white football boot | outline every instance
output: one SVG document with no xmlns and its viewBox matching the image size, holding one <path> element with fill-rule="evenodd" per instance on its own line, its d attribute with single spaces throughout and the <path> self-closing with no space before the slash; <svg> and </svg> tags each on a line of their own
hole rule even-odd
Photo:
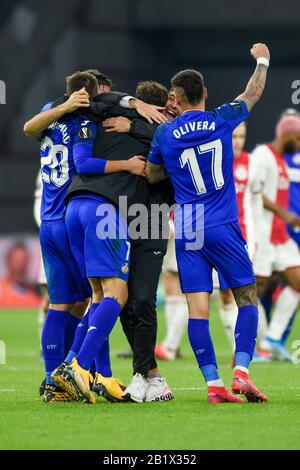
<svg viewBox="0 0 300 470">
<path fill-rule="evenodd" d="M 122 395 L 126 401 L 131 401 L 135 402 L 140 403 L 144 402 L 145 400 L 146 391 L 148 387 L 148 383 L 144 376 L 140 373 L 136 373 L 133 377 L 130 383 Z"/>
<path fill-rule="evenodd" d="M 169 387 L 164 377 L 150 377 L 152 378 L 148 378 L 147 383 L 148 381 L 148 386 L 146 392 L 145 400 L 146 402 L 157 401 L 167 401 L 171 400 L 175 397 L 174 396 Z"/>
</svg>

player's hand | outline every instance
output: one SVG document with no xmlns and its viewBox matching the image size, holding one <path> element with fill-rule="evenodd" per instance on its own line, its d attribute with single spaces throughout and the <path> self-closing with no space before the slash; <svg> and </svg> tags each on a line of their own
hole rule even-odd
<svg viewBox="0 0 300 470">
<path fill-rule="evenodd" d="M 103 121 L 102 125 L 106 132 L 115 132 L 128 133 L 130 130 L 131 120 L 125 117 L 120 116 L 118 117 L 109 118 Z"/>
<path fill-rule="evenodd" d="M 144 102 L 138 99 L 135 99 L 130 101 L 130 107 L 134 109 L 151 124 L 155 123 L 160 124 L 168 120 L 167 119 L 161 112 L 165 109 L 164 107 L 152 105 Z"/>
<path fill-rule="evenodd" d="M 300 227 L 300 218 L 295 214 L 291 212 L 287 212 L 285 218 L 286 223 L 292 227 Z"/>
<path fill-rule="evenodd" d="M 65 109 L 67 113 L 70 113 L 81 107 L 88 107 L 90 103 L 89 100 L 89 95 L 84 87 L 82 89 L 71 94 L 69 98 L 64 104 Z"/>
<path fill-rule="evenodd" d="M 258 43 L 253 45 L 250 51 L 252 56 L 255 60 L 259 58 L 260 57 L 266 58 L 266 59 L 270 60 L 270 53 L 268 47 L 263 43 Z"/>
<path fill-rule="evenodd" d="M 146 158 L 142 156 L 137 155 L 128 160 L 128 172 L 129 172 L 136 175 L 145 177 L 146 175 Z"/>
</svg>

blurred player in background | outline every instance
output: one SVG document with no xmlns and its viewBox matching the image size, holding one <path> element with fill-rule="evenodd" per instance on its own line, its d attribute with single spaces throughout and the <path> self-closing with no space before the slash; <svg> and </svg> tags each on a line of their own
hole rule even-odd
<svg viewBox="0 0 300 470">
<path fill-rule="evenodd" d="M 238 215 L 233 173 L 232 131 L 249 116 L 249 112 L 261 97 L 264 89 L 269 61 L 269 50 L 264 44 L 255 44 L 251 50 L 251 54 L 257 61 L 257 66 L 244 91 L 237 99 L 210 112 L 205 112 L 205 101 L 207 94 L 202 75 L 192 70 L 184 70 L 171 79 L 178 103 L 184 113 L 173 121 L 160 126 L 156 132 L 148 159 L 146 170 L 148 181 L 153 184 L 169 175 L 175 190 L 175 199 L 182 209 L 187 204 L 193 203 L 193 217 L 189 224 L 197 223 L 197 209 L 204 206 L 205 227 L 200 228 L 199 235 L 204 235 L 202 248 L 188 249 L 187 243 L 191 241 L 179 220 L 176 227 L 177 211 L 175 211 L 176 243 L 176 252 L 182 291 L 186 293 L 189 309 L 188 333 L 190 342 L 199 366 L 208 386 L 208 401 L 212 403 L 231 402 L 240 403 L 244 401 L 227 390 L 219 376 L 214 349 L 209 330 L 209 297 L 213 288 L 212 275 L 212 267 L 218 271 L 221 289 L 231 288 L 239 309 L 235 332 L 236 343 L 234 376 L 231 391 L 244 394 L 249 401 L 261 402 L 268 400 L 253 384 L 249 377 L 249 366 L 254 352 L 257 332 L 258 314 L 255 277 L 252 266 L 238 222 Z"/>
<path fill-rule="evenodd" d="M 299 277 L 300 273 L 299 242 L 300 220 L 299 192 L 300 184 L 299 172 L 300 164 L 299 154 L 300 142 L 300 117 L 298 113 L 287 112 L 283 113 L 276 127 L 276 137 L 272 145 L 259 146 L 255 151 L 255 155 L 257 167 L 257 173 L 261 179 L 264 190 L 264 211 L 262 240 L 259 245 L 258 255 L 261 261 L 257 260 L 256 269 L 258 274 L 269 275 L 274 271 L 281 273 L 287 284 L 278 295 L 270 323 L 265 329 L 265 337 L 260 343 L 261 348 L 272 352 L 277 359 L 292 361 L 292 357 L 286 349 L 284 343 L 299 303 L 300 293 Z M 259 279 L 260 294 L 264 292 L 267 279 Z"/>
<path fill-rule="evenodd" d="M 175 250 L 174 228 L 173 215 L 170 219 L 170 238 L 168 243 L 168 247 L 166 255 L 164 259 L 162 276 L 165 293 L 165 313 L 166 335 L 162 342 L 156 345 L 155 352 L 156 357 L 161 360 L 173 360 L 178 357 L 180 344 L 188 323 L 188 309 L 185 296 L 181 290 Z"/>
<path fill-rule="evenodd" d="M 9 249 L 6 255 L 6 275 L 0 279 L 0 308 L 36 308 L 40 303 L 40 298 L 33 286 L 28 280 L 28 270 L 30 259 L 30 255 L 26 246 L 21 242 L 15 242 Z"/>
</svg>

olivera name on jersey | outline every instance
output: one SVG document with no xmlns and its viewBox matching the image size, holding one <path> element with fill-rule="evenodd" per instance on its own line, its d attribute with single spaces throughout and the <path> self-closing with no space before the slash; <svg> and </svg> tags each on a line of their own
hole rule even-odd
<svg viewBox="0 0 300 470">
<path fill-rule="evenodd" d="M 216 125 L 215 121 L 211 122 L 207 121 L 193 121 L 195 122 L 190 122 L 186 123 L 173 131 L 173 134 L 176 139 L 178 139 L 187 134 L 191 132 L 193 132 L 201 130 L 215 131 Z"/>
</svg>

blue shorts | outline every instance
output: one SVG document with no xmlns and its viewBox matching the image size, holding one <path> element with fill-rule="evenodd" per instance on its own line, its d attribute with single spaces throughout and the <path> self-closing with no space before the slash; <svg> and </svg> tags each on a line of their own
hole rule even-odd
<svg viewBox="0 0 300 470">
<path fill-rule="evenodd" d="M 125 218 L 111 202 L 100 196 L 81 195 L 70 199 L 67 209 L 66 216 L 66 224 L 72 251 L 77 262 L 82 276 L 87 277 L 115 277 L 128 281 L 130 254 L 130 243 L 128 240 L 128 232 Z"/>
<path fill-rule="evenodd" d="M 47 282 L 49 294 L 50 303 L 57 304 L 69 303 L 83 301 L 91 296 L 91 289 L 87 280 L 82 278 L 75 259 L 72 254 L 67 233 L 65 222 L 64 220 L 56 220 L 54 221 L 42 221 L 40 228 L 40 240 Z"/>
<path fill-rule="evenodd" d="M 175 240 L 176 246 L 176 254 L 181 287 L 183 292 L 211 292 L 213 289 L 212 268 L 215 268 L 218 272 L 221 289 L 239 287 L 253 283 L 256 281 L 253 270 L 253 266 L 248 253 L 246 242 L 243 237 L 241 230 L 237 222 L 233 222 L 204 230 L 204 239 L 203 248 L 196 250 L 186 250 L 185 246 L 187 241 L 184 238 Z"/>
</svg>

